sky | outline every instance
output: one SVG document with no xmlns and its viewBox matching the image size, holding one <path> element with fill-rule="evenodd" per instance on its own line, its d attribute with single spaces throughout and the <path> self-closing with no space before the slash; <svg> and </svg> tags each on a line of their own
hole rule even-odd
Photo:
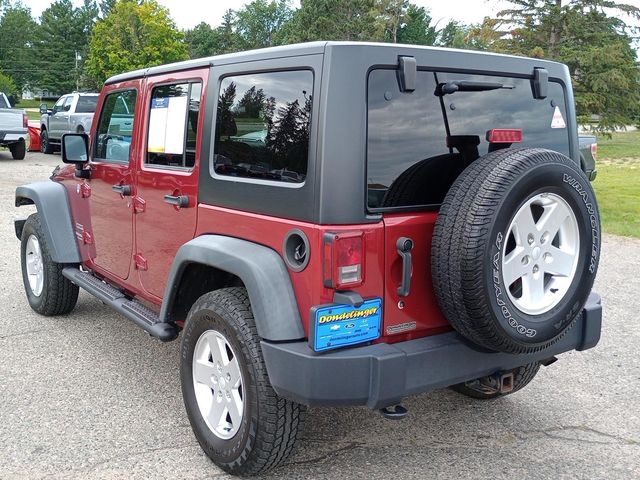
<svg viewBox="0 0 640 480">
<path fill-rule="evenodd" d="M 179 28 L 184 29 L 190 28 L 203 21 L 215 26 L 219 24 L 225 11 L 229 9 L 239 10 L 244 4 L 249 3 L 249 0 L 157 0 L 160 4 L 168 8 L 171 16 Z M 443 27 L 449 20 L 457 20 L 467 24 L 481 22 L 485 16 L 493 16 L 505 6 L 505 1 L 499 0 L 412 0 L 416 4 L 425 7 L 430 10 L 434 22 Z M 43 10 L 51 4 L 50 0 L 22 0 L 22 3 L 31 8 L 34 17 L 39 17 Z M 621 3 L 626 3 L 640 7 L 640 0 L 621 0 Z M 82 0 L 73 0 L 74 4 L 78 6 L 82 4 Z M 299 6 L 299 0 L 293 0 L 293 6 Z"/>
<path fill-rule="evenodd" d="M 230 8 L 237 10 L 250 1 L 240 0 L 159 0 L 160 4 L 168 8 L 173 19 L 180 28 L 190 28 L 203 21 L 215 26 L 219 24 L 225 11 Z M 413 3 L 429 8 L 435 21 L 441 20 L 444 25 L 449 19 L 459 20 L 465 23 L 473 23 L 480 22 L 484 16 L 491 16 L 500 10 L 500 4 L 505 5 L 501 0 L 449 0 L 445 1 L 425 0 L 414 0 Z M 43 10 L 51 4 L 50 0 L 22 0 L 22 3 L 31 8 L 34 17 L 39 17 Z M 82 0 L 73 0 L 76 6 L 81 5 Z M 631 0 L 630 3 L 636 3 L 640 4 L 640 0 Z M 298 6 L 299 2 L 294 0 L 293 5 Z"/>
</svg>

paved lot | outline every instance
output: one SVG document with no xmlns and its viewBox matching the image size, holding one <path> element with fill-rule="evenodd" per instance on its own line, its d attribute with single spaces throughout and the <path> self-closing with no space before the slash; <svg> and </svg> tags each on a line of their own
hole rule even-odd
<svg viewBox="0 0 640 480">
<path fill-rule="evenodd" d="M 597 285 L 606 306 L 604 338 L 595 350 L 563 355 L 558 363 L 543 370 L 528 388 L 510 397 L 491 402 L 475 402 L 447 390 L 407 399 L 410 416 L 401 422 L 391 422 L 364 408 L 310 410 L 303 445 L 287 466 L 275 472 L 273 478 L 438 478 L 475 479 L 479 478 L 620 479 L 640 478 L 640 321 L 640 241 L 605 236 L 603 257 Z M 181 401 L 178 373 L 178 343 L 160 344 L 88 295 L 82 293 L 76 309 L 69 317 L 43 318 L 33 313 L 26 302 L 20 277 L 19 244 L 13 233 L 12 219 L 26 212 L 13 207 L 14 187 L 20 183 L 47 178 L 60 157 L 29 154 L 25 161 L 12 161 L 8 152 L 0 152 L 0 320 L 0 478 L 149 479 L 226 477 L 203 455 L 191 432 Z"/>
</svg>

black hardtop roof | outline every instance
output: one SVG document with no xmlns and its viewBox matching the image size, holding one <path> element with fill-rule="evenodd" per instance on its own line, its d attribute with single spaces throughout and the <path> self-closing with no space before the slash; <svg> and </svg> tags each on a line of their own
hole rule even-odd
<svg viewBox="0 0 640 480">
<path fill-rule="evenodd" d="M 104 84 L 111 84 L 133 79 L 142 78 L 154 75 L 219 65 L 297 56 L 319 54 L 324 53 L 326 48 L 356 47 L 375 50 L 387 50 L 392 49 L 400 53 L 409 53 L 409 51 L 426 50 L 468 55 L 476 58 L 482 56 L 519 59 L 519 61 L 526 60 L 522 57 L 478 51 L 463 50 L 440 47 L 420 46 L 400 44 L 365 42 L 316 41 L 312 42 L 295 44 L 244 51 L 178 62 L 131 71 L 110 77 Z M 548 60 L 532 59 L 526 59 L 533 61 L 538 65 L 545 64 L 559 66 L 560 64 Z"/>
</svg>

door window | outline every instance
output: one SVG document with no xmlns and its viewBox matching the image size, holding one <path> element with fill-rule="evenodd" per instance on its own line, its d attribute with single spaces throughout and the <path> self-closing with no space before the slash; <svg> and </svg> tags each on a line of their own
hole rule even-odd
<svg viewBox="0 0 640 480">
<path fill-rule="evenodd" d="M 136 90 L 126 90 L 108 94 L 105 98 L 97 128 L 94 150 L 94 158 L 102 161 L 121 162 L 125 163 L 129 161 L 129 154 L 134 124 L 134 116 L 137 94 Z"/>
<path fill-rule="evenodd" d="M 313 75 L 310 70 L 273 72 L 227 77 L 221 82 L 218 104 L 215 137 L 215 171 L 218 175 L 297 183 L 304 182 L 307 171 L 311 118 Z"/>
<path fill-rule="evenodd" d="M 63 111 L 69 111 L 73 102 L 73 96 L 68 96 L 65 101 L 63 105 Z"/>
<path fill-rule="evenodd" d="M 62 111 L 63 107 L 64 104 L 67 98 L 66 96 L 63 96 L 54 104 L 53 109 L 52 108 L 54 114 L 59 112 Z"/>
<path fill-rule="evenodd" d="M 82 95 L 78 98 L 78 102 L 76 106 L 76 113 L 94 113 L 96 108 L 98 97 L 97 95 L 89 96 Z"/>
<path fill-rule="evenodd" d="M 201 99 L 202 84 L 198 82 L 158 86 L 152 90 L 149 118 L 149 129 L 147 141 L 147 149 L 146 164 L 157 166 L 180 168 L 191 168 L 195 166 L 197 133 Z"/>
</svg>

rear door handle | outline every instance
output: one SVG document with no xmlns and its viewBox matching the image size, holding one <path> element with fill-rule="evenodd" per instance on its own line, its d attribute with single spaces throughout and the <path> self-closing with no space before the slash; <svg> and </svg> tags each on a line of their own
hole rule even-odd
<svg viewBox="0 0 640 480">
<path fill-rule="evenodd" d="M 116 184 L 117 185 L 112 185 L 112 191 L 113 191 L 123 196 L 130 196 L 131 194 L 131 187 L 130 185 L 126 185 Z"/>
<path fill-rule="evenodd" d="M 176 196 L 170 195 L 164 195 L 164 201 L 169 204 L 173 205 L 179 208 L 184 208 L 189 206 L 189 197 L 185 195 L 180 195 Z"/>
<path fill-rule="evenodd" d="M 411 286 L 411 280 L 412 260 L 411 251 L 414 245 L 413 241 L 409 238 L 405 237 L 400 237 L 396 243 L 397 252 L 402 260 L 402 284 L 397 290 L 397 294 L 400 296 L 405 297 L 409 295 Z"/>
</svg>

